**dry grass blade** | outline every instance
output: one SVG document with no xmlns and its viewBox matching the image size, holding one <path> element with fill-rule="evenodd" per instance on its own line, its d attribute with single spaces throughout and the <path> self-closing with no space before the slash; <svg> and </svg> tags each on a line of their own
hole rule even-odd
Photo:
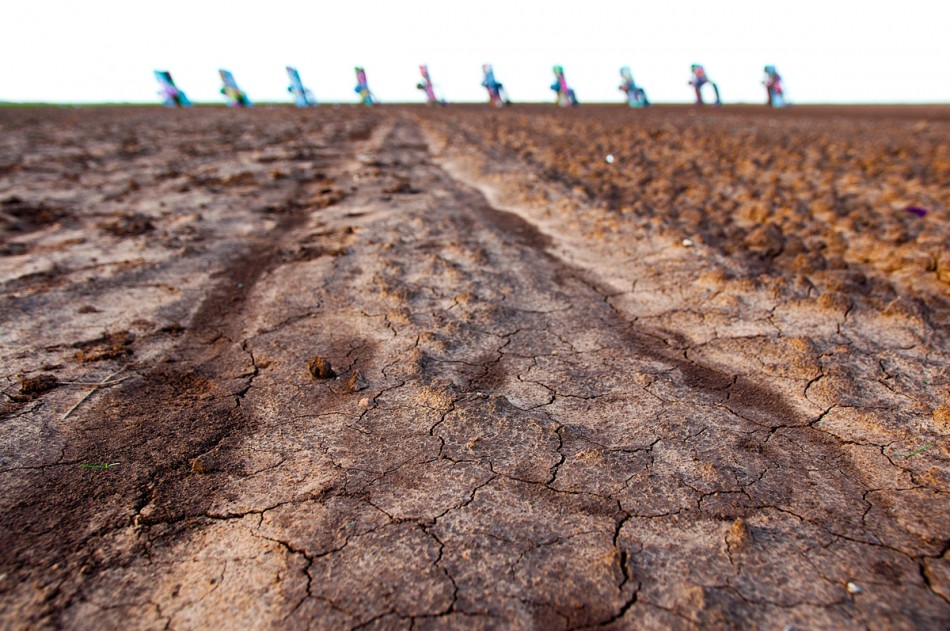
<svg viewBox="0 0 950 631">
<path fill-rule="evenodd" d="M 102 381 L 94 385 L 94 387 L 88 392 L 62 416 L 62 420 L 65 420 L 89 398 L 100 389 L 124 382 L 128 377 L 114 381 L 111 380 L 126 370 L 127 366 L 124 366 L 111 374 Z"/>
</svg>

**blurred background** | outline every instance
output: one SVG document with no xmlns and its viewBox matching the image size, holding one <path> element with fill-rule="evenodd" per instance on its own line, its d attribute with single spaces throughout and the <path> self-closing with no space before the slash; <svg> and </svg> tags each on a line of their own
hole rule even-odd
<svg viewBox="0 0 950 631">
<path fill-rule="evenodd" d="M 365 66 L 371 88 L 382 102 L 423 102 L 425 96 L 414 87 L 419 80 L 418 64 L 427 63 L 437 91 L 449 101 L 487 101 L 480 66 L 491 62 L 513 101 L 553 101 L 551 66 L 560 64 L 581 102 L 623 102 L 618 68 L 628 64 L 652 102 L 691 103 L 690 64 L 701 62 L 727 102 L 764 103 L 763 65 L 777 65 L 790 101 L 800 103 L 950 103 L 950 3 L 931 0 L 873 1 L 672 0 L 667 2 L 603 0 L 420 0 L 335 2 L 179 0 L 129 2 L 125 0 L 1 0 L 0 5 L 0 101 L 158 103 L 153 69 L 168 70 L 192 101 L 223 103 L 217 69 L 228 68 L 253 101 L 291 102 L 284 66 L 294 65 L 319 102 L 356 102 L 354 65 Z"/>
</svg>

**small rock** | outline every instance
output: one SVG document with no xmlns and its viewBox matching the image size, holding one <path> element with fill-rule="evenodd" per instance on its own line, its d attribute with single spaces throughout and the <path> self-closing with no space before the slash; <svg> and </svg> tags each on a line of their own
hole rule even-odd
<svg viewBox="0 0 950 631">
<path fill-rule="evenodd" d="M 308 362 L 307 367 L 309 372 L 313 378 L 321 380 L 330 379 L 336 376 L 329 361 L 321 356 L 313 356 Z"/>
<path fill-rule="evenodd" d="M 368 409 L 370 406 L 370 401 L 368 397 L 363 397 L 358 403 L 358 407 L 362 408 L 363 409 Z"/>
<path fill-rule="evenodd" d="M 612 164 L 613 163 L 615 159 L 613 155 L 612 154 L 608 154 L 605 158 L 605 159 L 608 164 Z"/>
<path fill-rule="evenodd" d="M 857 585 L 853 581 L 849 581 L 846 586 L 847 591 L 851 594 L 854 595 L 862 593 L 863 590 Z"/>
<path fill-rule="evenodd" d="M 355 393 L 365 389 L 368 387 L 368 383 L 359 370 L 355 370 L 352 374 L 347 383 L 347 386 L 350 391 Z"/>
<path fill-rule="evenodd" d="M 691 239 L 685 238 L 682 241 L 682 245 L 685 247 L 691 247 L 695 244 L 694 243 Z"/>
</svg>

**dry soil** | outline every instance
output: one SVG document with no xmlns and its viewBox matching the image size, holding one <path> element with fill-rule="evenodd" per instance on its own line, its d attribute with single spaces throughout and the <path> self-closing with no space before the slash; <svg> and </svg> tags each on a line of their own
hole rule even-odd
<svg viewBox="0 0 950 631">
<path fill-rule="evenodd" d="M 950 107 L 725 108 L 584 106 L 566 111 L 551 106 L 321 107 L 314 109 L 2 108 L 0 119 L 0 627 L 15 629 L 379 628 L 934 629 L 950 627 Z"/>
</svg>

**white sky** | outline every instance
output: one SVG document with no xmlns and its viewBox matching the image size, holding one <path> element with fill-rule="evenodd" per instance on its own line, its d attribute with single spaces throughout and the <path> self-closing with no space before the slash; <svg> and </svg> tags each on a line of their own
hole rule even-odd
<svg viewBox="0 0 950 631">
<path fill-rule="evenodd" d="M 419 63 L 427 63 L 437 88 L 449 101 L 485 101 L 480 65 L 490 62 L 514 101 L 551 101 L 552 65 L 560 64 L 581 102 L 621 102 L 619 67 L 628 65 L 653 102 L 690 102 L 693 94 L 687 84 L 690 63 L 702 63 L 727 102 L 763 102 L 762 66 L 774 63 L 784 78 L 789 99 L 800 102 L 950 102 L 950 3 L 946 0 L 482 0 L 367 0 L 357 1 L 229 0 L 0 0 L 0 101 L 103 102 L 108 101 L 155 102 L 157 87 L 152 70 L 168 70 L 193 101 L 222 102 L 217 68 L 229 68 L 253 101 L 290 101 L 284 66 L 295 65 L 319 101 L 355 102 L 353 65 L 365 65 L 371 88 L 383 102 L 425 100 L 416 87 Z"/>
</svg>

